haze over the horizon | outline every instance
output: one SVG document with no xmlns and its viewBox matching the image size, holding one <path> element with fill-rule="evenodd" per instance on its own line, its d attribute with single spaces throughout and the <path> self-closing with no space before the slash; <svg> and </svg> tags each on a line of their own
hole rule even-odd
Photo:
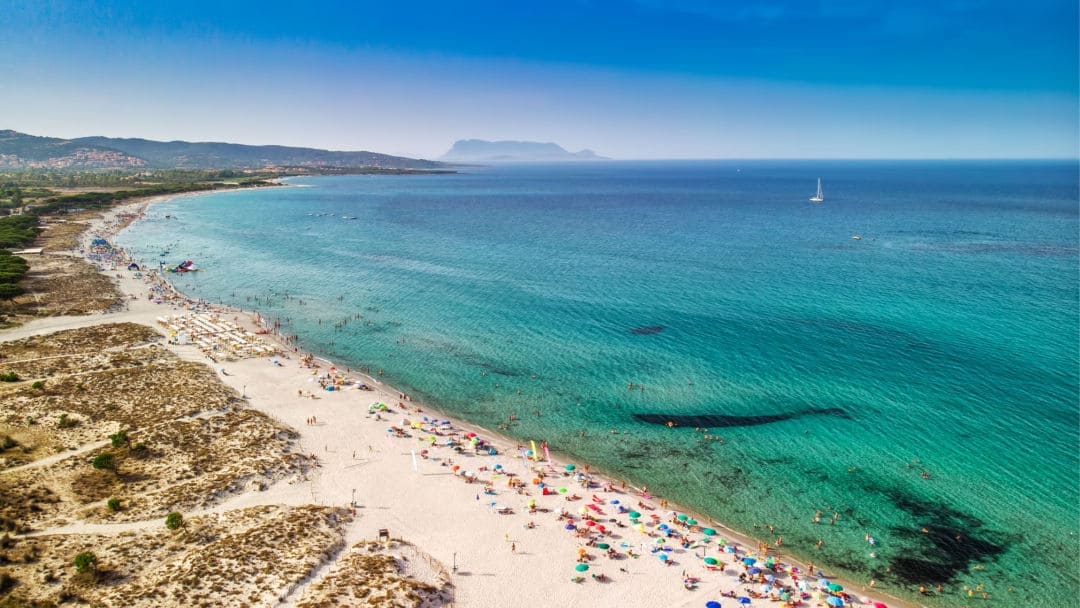
<svg viewBox="0 0 1080 608">
<path fill-rule="evenodd" d="M 203 2 L 112 2 L 99 7 L 68 0 L 13 0 L 1 13 L 0 128 L 59 137 L 98 135 L 305 146 L 435 158 L 456 140 L 469 138 L 553 141 L 570 150 L 589 148 L 616 158 L 965 158 L 1076 157 L 1078 153 L 1078 9 L 1075 0 L 1022 3 L 1000 0 L 946 0 L 940 3 L 786 0 L 752 3 L 693 0 L 584 0 L 550 4 L 416 2 L 405 10 L 392 3 Z"/>
</svg>

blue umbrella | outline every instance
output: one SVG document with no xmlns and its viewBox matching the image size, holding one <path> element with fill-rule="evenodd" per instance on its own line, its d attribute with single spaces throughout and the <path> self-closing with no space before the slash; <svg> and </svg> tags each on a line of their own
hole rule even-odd
<svg viewBox="0 0 1080 608">
<path fill-rule="evenodd" d="M 750 604 L 751 602 L 750 598 L 748 597 L 742 596 L 744 597 L 740 597 L 736 600 L 741 604 Z"/>
<path fill-rule="evenodd" d="M 836 596 L 829 596 L 826 601 L 832 606 L 840 607 L 844 603 L 842 599 Z"/>
<path fill-rule="evenodd" d="M 754 564 L 757 560 L 754 558 L 747 557 L 742 560 L 744 564 L 748 565 L 749 566 Z"/>
<path fill-rule="evenodd" d="M 747 572 L 752 575 L 759 574 L 761 571 L 761 569 L 756 567 L 752 567 L 754 568 L 750 568 Z"/>
<path fill-rule="evenodd" d="M 721 608 L 721 604 L 719 602 L 715 601 L 709 601 L 705 603 L 705 608 Z"/>
<path fill-rule="evenodd" d="M 662 561 L 666 561 L 668 560 L 668 556 L 666 554 L 662 553 L 661 552 L 658 556 L 658 558 Z"/>
</svg>

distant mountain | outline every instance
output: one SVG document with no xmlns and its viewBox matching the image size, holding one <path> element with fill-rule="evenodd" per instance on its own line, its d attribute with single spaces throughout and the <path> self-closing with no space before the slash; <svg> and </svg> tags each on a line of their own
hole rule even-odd
<svg viewBox="0 0 1080 608">
<path fill-rule="evenodd" d="M 473 139 L 456 141 L 449 151 L 440 158 L 444 161 L 459 162 L 523 161 L 588 160 L 606 159 L 585 148 L 577 153 L 569 152 L 557 144 L 527 141 L 492 141 Z"/>
<path fill-rule="evenodd" d="M 65 169 L 130 168 L 232 169 L 278 167 L 334 167 L 343 168 L 370 167 L 396 169 L 430 169 L 444 167 L 439 162 L 386 155 L 367 151 L 331 151 L 319 149 L 279 146 L 255 146 L 229 143 L 176 141 L 164 142 L 142 139 L 124 139 L 99 136 L 69 139 L 33 136 L 10 130 L 0 130 L 0 168 L 42 168 Z"/>
</svg>

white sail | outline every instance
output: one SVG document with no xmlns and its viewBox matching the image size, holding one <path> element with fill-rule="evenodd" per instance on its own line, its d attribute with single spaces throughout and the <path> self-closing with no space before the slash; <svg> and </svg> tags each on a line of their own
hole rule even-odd
<svg viewBox="0 0 1080 608">
<path fill-rule="evenodd" d="M 823 202 L 823 194 L 821 182 L 821 178 L 818 178 L 817 183 L 817 191 L 815 196 L 808 199 L 812 202 Z"/>
</svg>

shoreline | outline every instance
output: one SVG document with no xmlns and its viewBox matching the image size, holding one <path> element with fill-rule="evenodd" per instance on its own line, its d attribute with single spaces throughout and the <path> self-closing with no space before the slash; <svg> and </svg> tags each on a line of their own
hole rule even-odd
<svg viewBox="0 0 1080 608">
<path fill-rule="evenodd" d="M 117 206 L 102 213 L 83 234 L 82 241 L 96 236 L 111 239 L 140 219 L 144 218 L 147 211 L 154 203 L 165 202 L 190 196 L 221 193 L 217 191 L 158 196 Z M 488 429 L 479 424 L 466 422 L 447 415 L 435 405 L 418 401 L 414 402 L 407 400 L 406 413 L 410 413 L 414 407 L 426 414 L 434 414 L 437 418 L 451 420 L 454 428 L 481 434 L 486 438 L 491 438 L 502 454 L 513 462 L 517 459 L 511 446 L 516 444 L 520 446 L 522 440 L 505 435 L 500 431 Z M 269 330 L 268 337 L 292 359 L 307 353 L 324 363 L 324 369 L 336 365 L 334 361 L 317 353 L 309 353 L 290 344 L 281 336 L 273 333 L 273 328 L 267 326 L 258 311 L 241 311 L 225 305 L 211 304 L 203 303 L 221 314 L 241 316 L 254 326 Z M 722 530 L 725 536 L 740 546 L 750 548 L 759 542 L 750 536 L 739 532 L 710 517 L 680 508 L 677 504 L 667 505 L 665 500 L 660 507 L 653 506 L 654 509 L 672 510 L 705 521 L 709 521 L 715 529 Z M 659 498 L 646 495 L 642 496 L 642 489 L 622 481 L 620 477 L 609 472 L 588 466 L 590 477 L 616 485 L 622 482 L 625 487 L 637 490 L 634 496 L 642 501 L 649 501 L 650 505 L 657 502 Z M 355 370 L 350 370 L 349 375 L 353 378 L 362 378 L 372 386 L 377 387 L 372 396 L 399 394 L 403 393 L 387 383 Z M 905 606 L 910 607 L 919 605 L 906 600 L 890 596 L 874 589 L 871 595 L 875 598 L 882 598 L 892 606 Z M 547 465 L 553 472 L 570 460 L 556 449 L 552 451 L 552 460 Z M 798 566 L 802 571 L 806 567 L 805 562 L 787 553 L 776 553 L 772 551 L 768 554 L 783 558 L 783 562 Z M 131 277 L 125 276 L 118 286 L 127 303 L 133 302 L 132 296 L 138 295 L 126 284 Z M 191 301 L 164 277 L 159 276 L 158 280 L 169 287 L 176 297 Z M 256 398 L 250 398 L 249 402 L 251 406 L 277 418 L 277 412 L 266 409 Z M 860 598 L 871 594 L 863 585 L 851 585 L 852 589 L 861 589 L 857 594 Z M 128 216 L 125 222 L 116 223 L 117 216 Z M 114 223 L 109 230 L 110 217 Z M 226 364 L 233 368 L 238 364 Z M 311 406 L 319 409 L 319 404 Z M 301 435 L 309 434 L 301 430 Z M 697 595 L 693 603 L 698 603 Z M 101 232 L 92 234 L 96 229 Z M 164 313 L 166 309 L 158 307 Z M 106 269 L 104 273 L 111 272 Z"/>
</svg>

